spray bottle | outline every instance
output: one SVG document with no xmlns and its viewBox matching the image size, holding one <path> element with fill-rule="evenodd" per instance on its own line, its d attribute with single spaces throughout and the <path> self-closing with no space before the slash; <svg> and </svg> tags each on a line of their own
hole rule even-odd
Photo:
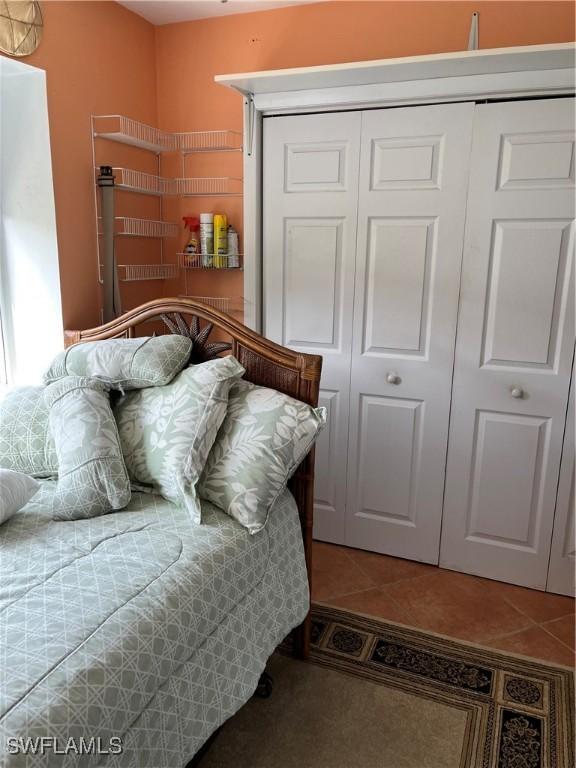
<svg viewBox="0 0 576 768">
<path fill-rule="evenodd" d="M 228 250 L 227 233 L 227 216 L 224 214 L 214 214 L 214 267 L 219 268 L 225 268 L 227 265 L 227 254 Z"/>
<path fill-rule="evenodd" d="M 214 215 L 211 213 L 200 213 L 200 248 L 202 256 L 202 267 L 212 268 L 214 265 Z"/>
<path fill-rule="evenodd" d="M 237 231 L 230 224 L 228 227 L 228 244 L 227 267 L 233 269 L 240 268 L 239 243 L 239 236 Z"/>
<path fill-rule="evenodd" d="M 198 217 L 183 216 L 183 219 L 185 228 L 189 229 L 189 238 L 184 250 L 185 257 L 184 258 L 185 266 L 197 266 L 197 259 L 196 255 L 200 253 L 200 245 L 199 232 L 200 222 Z"/>
</svg>

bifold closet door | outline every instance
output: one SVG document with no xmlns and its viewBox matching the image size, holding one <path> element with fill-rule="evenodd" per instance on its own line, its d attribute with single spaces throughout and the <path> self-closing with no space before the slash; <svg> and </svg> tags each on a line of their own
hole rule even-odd
<svg viewBox="0 0 576 768">
<path fill-rule="evenodd" d="M 265 118 L 264 123 L 263 203 L 263 245 L 264 335 L 293 349 L 323 356 L 320 404 L 328 409 L 328 422 L 317 443 L 316 452 L 314 534 L 317 538 L 343 544 L 348 440 L 349 391 L 358 191 L 358 170 L 361 114 L 348 113 Z"/>
<path fill-rule="evenodd" d="M 442 566 L 540 589 L 545 589 L 564 431 L 574 340 L 573 250 L 574 244 L 574 103 L 572 98 L 478 105 L 476 109 L 455 366 L 441 553 Z"/>
<path fill-rule="evenodd" d="M 354 307 L 348 476 L 348 497 L 345 541 L 347 545 L 432 563 L 438 563 L 453 361 L 474 104 L 465 103 L 368 111 L 362 114 L 362 128 L 355 303 Z"/>
<path fill-rule="evenodd" d="M 554 523 L 546 591 L 575 596 L 576 561 L 575 530 L 576 497 L 575 490 L 575 452 L 576 385 L 575 376 L 576 370 L 573 364 L 570 399 L 564 439 Z"/>
</svg>

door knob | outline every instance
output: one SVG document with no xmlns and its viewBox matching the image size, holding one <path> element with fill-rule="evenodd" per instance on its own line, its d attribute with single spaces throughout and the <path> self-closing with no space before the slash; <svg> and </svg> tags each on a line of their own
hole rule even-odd
<svg viewBox="0 0 576 768">
<path fill-rule="evenodd" d="M 401 378 L 397 373 L 393 372 L 389 372 L 386 376 L 386 379 L 387 383 L 395 385 L 399 384 L 401 382 Z"/>
<path fill-rule="evenodd" d="M 516 399 L 520 399 L 523 398 L 524 394 L 524 390 L 519 386 L 515 385 L 511 387 L 510 392 L 512 397 Z"/>
</svg>

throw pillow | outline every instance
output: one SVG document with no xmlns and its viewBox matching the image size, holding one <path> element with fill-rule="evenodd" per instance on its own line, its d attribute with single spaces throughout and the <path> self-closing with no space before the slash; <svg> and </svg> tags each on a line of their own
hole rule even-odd
<svg viewBox="0 0 576 768">
<path fill-rule="evenodd" d="M 190 367 L 179 373 L 169 385 L 126 393 L 116 404 L 114 413 L 117 421 L 122 449 L 130 477 L 135 485 L 144 485 L 146 490 L 159 493 L 167 499 L 184 505 L 195 522 L 200 522 L 200 508 L 195 487 L 220 426 L 225 417 L 230 385 L 243 374 L 244 370 L 235 358 L 228 356 Z"/>
<path fill-rule="evenodd" d="M 0 467 L 36 477 L 54 477 L 58 470 L 58 461 L 53 440 L 49 432 L 48 417 L 48 409 L 43 397 L 44 387 L 38 386 L 24 386 L 6 389 L 0 396 Z"/>
<path fill-rule="evenodd" d="M 6 469 L 0 469 L 0 525 L 8 519 L 25 505 L 39 489 L 40 485 L 37 481 L 25 474 Z"/>
<path fill-rule="evenodd" d="M 49 422 L 58 458 L 58 485 L 52 500 L 54 518 L 67 520 L 93 517 L 126 506 L 131 498 L 130 482 L 123 459 L 115 420 L 110 405 L 108 389 L 102 382 L 81 377 L 68 376 L 48 386 L 44 394 L 49 412 Z"/>
<path fill-rule="evenodd" d="M 199 494 L 222 509 L 248 529 L 250 533 L 257 533 L 265 526 L 270 509 L 285 487 L 288 480 L 309 451 L 326 421 L 326 410 L 322 408 L 315 409 L 304 403 L 274 390 L 239 380 L 231 387 L 227 414 L 208 459 L 199 483 Z"/>
<path fill-rule="evenodd" d="M 75 344 L 57 355 L 44 377 L 44 382 L 49 383 L 68 375 L 92 377 L 106 381 L 112 389 L 129 390 L 168 384 L 174 377 L 188 362 L 193 344 L 189 338 L 179 335 L 163 335 L 165 336 L 124 339 L 112 339 Z"/>
</svg>

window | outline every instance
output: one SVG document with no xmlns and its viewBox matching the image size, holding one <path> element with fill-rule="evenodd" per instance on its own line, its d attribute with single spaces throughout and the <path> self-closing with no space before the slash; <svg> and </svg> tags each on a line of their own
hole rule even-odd
<svg viewBox="0 0 576 768">
<path fill-rule="evenodd" d="M 57 241 L 45 77 L 44 71 L 5 57 L 0 57 L 0 317 L 2 331 L 0 335 L 0 381 L 18 384 L 38 382 L 43 371 L 63 344 Z"/>
<path fill-rule="evenodd" d="M 4 336 L 2 324 L 2 315 L 0 310 L 0 386 L 7 384 L 7 378 L 6 361 L 4 343 Z"/>
</svg>

